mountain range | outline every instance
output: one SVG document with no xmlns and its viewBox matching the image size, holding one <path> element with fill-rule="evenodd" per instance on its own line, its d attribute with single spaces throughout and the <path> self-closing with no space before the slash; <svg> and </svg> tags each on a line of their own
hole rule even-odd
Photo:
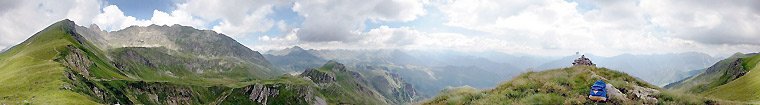
<svg viewBox="0 0 760 105">
<path fill-rule="evenodd" d="M 175 25 L 169 26 L 152 25 L 145 27 L 134 26 L 118 31 L 106 32 L 93 25 L 88 28 L 80 26 L 69 20 L 62 20 L 51 25 L 19 44 L 0 54 L 0 103 L 15 104 L 241 104 L 245 103 L 250 104 L 399 104 L 413 102 L 422 98 L 411 84 L 407 83 L 397 74 L 374 70 L 358 70 L 333 61 L 325 61 L 321 67 L 302 69 L 302 73 L 288 74 L 284 71 L 276 68 L 258 52 L 249 49 L 226 35 L 207 30 L 199 30 L 186 26 Z"/>
<path fill-rule="evenodd" d="M 643 55 L 626 54 L 609 57 L 598 56 L 591 54 L 583 55 L 594 61 L 595 66 L 572 66 L 571 62 L 582 55 L 571 55 L 563 57 L 540 56 L 494 52 L 425 51 L 417 50 L 381 49 L 374 50 L 305 49 L 298 46 L 261 53 L 250 49 L 224 34 L 209 30 L 199 30 L 188 26 L 168 25 L 133 26 L 117 31 L 103 31 L 96 25 L 80 26 L 69 20 L 62 20 L 47 27 L 23 42 L 0 52 L 0 103 L 18 104 L 279 104 L 474 104 L 516 103 L 521 104 L 588 104 L 595 103 L 583 98 L 589 87 L 595 80 L 606 80 L 612 92 L 609 104 L 716 104 L 759 103 L 760 94 L 752 90 L 760 88 L 755 67 L 760 59 L 757 53 L 742 54 L 738 53 L 724 59 L 697 52 Z"/>
<path fill-rule="evenodd" d="M 495 84 L 511 78 L 520 73 L 530 71 L 536 71 L 567 67 L 571 66 L 570 62 L 581 55 L 573 55 L 564 57 L 538 56 L 525 55 L 519 56 L 497 52 L 462 52 L 450 51 L 386 50 L 326 50 L 304 49 L 298 46 L 279 50 L 272 50 L 265 52 L 264 56 L 278 68 L 285 70 L 297 70 L 310 67 L 316 67 L 322 62 L 329 60 L 336 60 L 358 68 L 381 69 L 399 74 L 413 84 L 422 92 L 433 96 L 448 86 L 462 86 L 467 85 L 479 89 L 493 88 Z M 605 57 L 587 54 L 599 66 L 619 70 L 658 86 L 662 86 L 682 79 L 697 73 L 719 59 L 703 53 L 689 52 L 685 53 L 658 54 L 648 55 L 638 55 L 626 54 L 610 57 Z"/>
</svg>

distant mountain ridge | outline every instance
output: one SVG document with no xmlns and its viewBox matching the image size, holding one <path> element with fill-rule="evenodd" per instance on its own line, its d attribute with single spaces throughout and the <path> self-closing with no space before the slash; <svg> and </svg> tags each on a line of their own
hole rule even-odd
<svg viewBox="0 0 760 105">
<path fill-rule="evenodd" d="M 17 104 L 244 104 L 340 104 L 344 103 L 393 104 L 402 104 L 420 100 L 419 95 L 415 89 L 395 74 L 376 71 L 357 71 L 351 68 L 334 66 L 343 64 L 331 62 L 316 70 L 338 67 L 330 70 L 328 74 L 333 75 L 336 82 L 318 86 L 319 82 L 301 75 L 292 75 L 276 68 L 258 52 L 251 50 L 227 36 L 208 30 L 199 30 L 185 26 L 163 26 L 153 25 L 145 27 L 132 26 L 120 31 L 104 32 L 94 25 L 89 28 L 78 26 L 71 20 L 62 20 L 51 25 L 20 44 L 0 54 L 0 103 Z"/>
<path fill-rule="evenodd" d="M 427 51 L 379 50 L 324 50 L 304 49 L 297 46 L 280 50 L 268 50 L 264 55 L 273 62 L 277 61 L 285 63 L 272 63 L 281 68 L 294 68 L 299 69 L 319 66 L 319 63 L 313 61 L 335 60 L 357 68 L 380 69 L 399 74 L 411 83 L 418 84 L 414 86 L 424 93 L 433 95 L 448 86 L 460 86 L 467 85 L 481 89 L 490 88 L 502 81 L 522 72 L 546 70 L 571 66 L 570 62 L 581 55 L 568 56 L 563 58 L 532 56 L 517 56 L 496 52 L 474 52 L 466 53 L 450 51 Z M 709 66 L 709 63 L 718 59 L 702 53 L 677 53 L 673 54 L 638 55 L 626 54 L 610 57 L 602 57 L 591 54 L 586 55 L 600 67 L 607 67 L 620 70 L 640 79 L 662 86 L 679 80 L 695 74 L 699 70 Z M 306 57 L 299 57 L 295 55 L 287 55 L 293 52 L 299 52 L 298 55 Z M 297 63 L 286 63 L 288 62 L 299 62 Z"/>
<path fill-rule="evenodd" d="M 81 34 L 86 39 L 105 51 L 108 56 L 113 60 L 118 69 L 124 71 L 134 78 L 138 78 L 146 80 L 165 81 L 188 82 L 202 84 L 208 80 L 234 82 L 247 79 L 266 79 L 275 77 L 285 73 L 278 70 L 258 52 L 249 49 L 228 36 L 208 30 L 198 30 L 191 27 L 176 25 L 168 26 L 150 25 L 145 27 L 133 26 L 117 31 L 107 32 L 100 30 L 97 25 L 91 25 L 90 28 L 79 26 L 75 26 L 76 32 Z M 217 83 L 226 83 L 224 82 L 214 82 Z"/>
<path fill-rule="evenodd" d="M 329 61 L 315 56 L 311 54 L 305 50 L 297 46 L 293 47 L 278 51 L 270 51 L 266 52 L 269 54 L 264 54 L 264 57 L 270 61 L 276 67 L 285 71 L 298 72 L 308 68 L 318 67 L 324 62 L 325 62 Z"/>
<path fill-rule="evenodd" d="M 426 95 L 433 95 L 448 86 L 456 86 L 467 85 L 479 88 L 487 88 L 522 71 L 508 63 L 499 63 L 480 57 L 459 54 L 439 53 L 434 54 L 427 52 L 410 52 L 398 50 L 316 50 L 312 49 L 306 50 L 297 46 L 285 49 L 268 51 L 263 55 L 277 67 L 286 70 L 296 70 L 305 68 L 316 67 L 320 65 L 319 61 L 332 60 L 343 62 L 346 66 L 363 70 L 379 70 L 397 74 L 409 83 L 414 84 L 414 88 L 420 91 Z"/>
</svg>

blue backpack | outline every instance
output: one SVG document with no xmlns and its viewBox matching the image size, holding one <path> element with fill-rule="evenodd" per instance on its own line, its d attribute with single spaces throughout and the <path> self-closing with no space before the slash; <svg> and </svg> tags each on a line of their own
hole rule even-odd
<svg viewBox="0 0 760 105">
<path fill-rule="evenodd" d="M 589 96 L 592 100 L 599 101 L 606 101 L 607 97 L 606 83 L 604 81 L 600 80 L 597 80 L 591 87 L 591 88 Z"/>
</svg>

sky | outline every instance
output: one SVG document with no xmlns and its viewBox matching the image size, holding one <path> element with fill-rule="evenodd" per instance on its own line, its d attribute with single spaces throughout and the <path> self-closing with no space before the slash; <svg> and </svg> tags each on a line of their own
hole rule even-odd
<svg viewBox="0 0 760 105">
<path fill-rule="evenodd" d="M 43 0 L 0 0 L 0 49 L 11 47 L 23 41 L 52 23 L 65 19 L 70 19 L 83 26 L 94 24 L 107 31 L 116 31 L 133 25 L 146 26 L 151 24 L 166 25 L 178 24 L 206 30 L 212 30 L 229 36 L 253 50 L 262 52 L 296 46 L 308 49 L 355 49 L 447 50 L 466 52 L 498 52 L 546 56 L 562 56 L 575 54 L 575 52 L 588 53 L 603 56 L 612 56 L 622 54 L 656 54 L 690 52 L 703 52 L 714 56 L 719 55 L 725 56 L 738 52 L 747 53 L 760 51 L 760 1 L 756 0 L 614 0 L 223 0 Z"/>
</svg>

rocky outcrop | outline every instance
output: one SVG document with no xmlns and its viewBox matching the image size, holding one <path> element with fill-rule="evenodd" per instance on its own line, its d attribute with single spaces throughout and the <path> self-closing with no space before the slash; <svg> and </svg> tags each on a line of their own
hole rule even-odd
<svg viewBox="0 0 760 105">
<path fill-rule="evenodd" d="M 310 68 L 308 69 L 306 69 L 302 74 L 301 72 L 300 76 L 309 78 L 310 79 L 316 83 L 318 84 L 323 83 L 331 83 L 335 81 L 336 81 L 335 75 L 330 73 L 319 71 L 318 69 Z"/>
<path fill-rule="evenodd" d="M 62 63 L 67 67 L 70 69 L 75 70 L 82 75 L 89 78 L 90 74 L 89 72 L 90 66 L 94 63 L 88 59 L 87 54 L 83 51 L 77 48 L 70 45 L 67 46 L 68 52 L 68 53 L 64 58 Z"/>
<path fill-rule="evenodd" d="M 660 93 L 660 91 L 652 88 L 649 88 L 636 85 L 632 85 L 631 83 L 627 82 L 624 83 L 631 86 L 634 88 L 629 90 L 623 89 L 622 90 L 627 91 L 625 95 L 624 93 L 620 91 L 621 89 L 619 89 L 615 88 L 612 84 L 607 83 L 606 85 L 606 89 L 608 92 L 608 96 L 612 99 L 616 99 L 620 100 L 624 102 L 628 102 L 632 100 L 640 99 L 644 101 L 646 103 L 651 103 L 649 104 L 655 103 L 659 100 L 652 95 Z M 594 72 L 590 72 L 592 78 L 597 78 L 601 79 L 605 81 L 610 81 L 606 78 L 598 75 Z M 627 98 L 628 95 L 633 95 L 634 98 Z"/>
<path fill-rule="evenodd" d="M 299 104 L 320 103 L 315 101 L 320 101 L 317 99 L 315 99 L 315 91 L 310 86 L 304 85 L 297 85 L 277 83 L 278 84 L 255 84 L 251 85 L 241 88 L 231 95 L 229 96 L 234 96 L 223 100 L 231 103 L 222 102 L 222 104 L 231 104 L 250 103 L 256 103 L 265 105 L 270 104 Z M 241 96 L 241 95 L 246 97 L 242 99 L 247 101 L 240 101 L 241 97 L 234 97 L 235 96 Z"/>
<path fill-rule="evenodd" d="M 399 92 L 399 96 L 401 96 L 404 100 L 406 102 L 412 102 L 416 101 L 415 98 L 419 96 L 417 96 L 417 92 L 414 88 L 412 84 L 408 83 L 403 83 L 402 90 L 403 91 Z"/>
<path fill-rule="evenodd" d="M 709 68 L 705 71 L 707 74 L 712 73 L 718 72 L 722 70 L 725 70 L 725 72 L 724 76 L 730 77 L 726 80 L 726 83 L 733 80 L 737 79 L 747 73 L 747 72 L 742 65 L 742 60 L 738 59 L 736 59 L 736 60 L 727 65 L 724 65 L 728 67 L 714 66 Z M 716 69 L 713 67 L 722 68 L 726 68 L 724 69 Z"/>
<path fill-rule="evenodd" d="M 633 95 L 639 99 L 641 99 L 645 101 L 646 103 L 653 104 L 658 102 L 658 99 L 653 96 L 655 94 L 660 93 L 660 91 L 655 89 L 643 87 L 635 85 L 632 85 L 634 89 L 628 92 L 632 95 Z"/>
<path fill-rule="evenodd" d="M 575 62 L 571 63 L 574 65 L 572 66 L 579 66 L 583 65 L 590 66 L 595 66 L 595 64 L 589 59 L 584 56 L 586 55 L 582 55 L 581 58 L 579 58 L 573 61 Z"/>
<path fill-rule="evenodd" d="M 314 92 L 315 92 L 312 87 L 306 86 L 286 86 L 285 88 L 286 90 L 295 93 L 299 93 L 295 96 L 296 98 L 301 100 L 296 100 L 297 102 L 295 103 L 302 103 L 300 102 L 307 103 L 313 103 L 314 96 L 315 97 L 316 97 Z"/>
<path fill-rule="evenodd" d="M 334 71 L 342 72 L 346 72 L 347 70 L 344 64 L 339 63 L 335 62 L 335 64 L 332 69 Z M 333 60 L 332 62 L 334 62 Z M 330 61 L 329 63 L 331 63 Z"/>
<path fill-rule="evenodd" d="M 279 87 L 281 85 L 274 85 L 266 86 L 259 84 L 254 84 L 256 85 L 249 86 L 244 88 L 243 91 L 247 93 L 249 93 L 249 98 L 252 102 L 253 101 L 266 105 L 267 103 L 267 101 L 271 96 L 272 98 L 277 97 L 278 93 L 279 95 L 279 90 L 273 88 Z M 269 87 L 271 86 L 272 88 Z"/>
<path fill-rule="evenodd" d="M 414 102 L 416 97 L 417 97 L 417 92 L 411 83 L 407 83 L 398 75 L 400 74 L 392 73 L 386 73 L 387 76 L 391 77 L 392 80 L 398 84 L 399 84 L 402 86 L 398 88 L 393 89 L 396 90 L 392 93 L 397 97 L 401 97 L 399 98 L 404 100 L 401 101 L 408 102 Z"/>
<path fill-rule="evenodd" d="M 609 92 L 607 93 L 611 100 L 612 99 L 618 99 L 624 102 L 628 102 L 631 100 L 626 98 L 627 96 L 627 95 L 622 93 L 621 91 L 616 88 L 611 84 L 607 83 L 606 86 L 606 90 Z"/>
</svg>

